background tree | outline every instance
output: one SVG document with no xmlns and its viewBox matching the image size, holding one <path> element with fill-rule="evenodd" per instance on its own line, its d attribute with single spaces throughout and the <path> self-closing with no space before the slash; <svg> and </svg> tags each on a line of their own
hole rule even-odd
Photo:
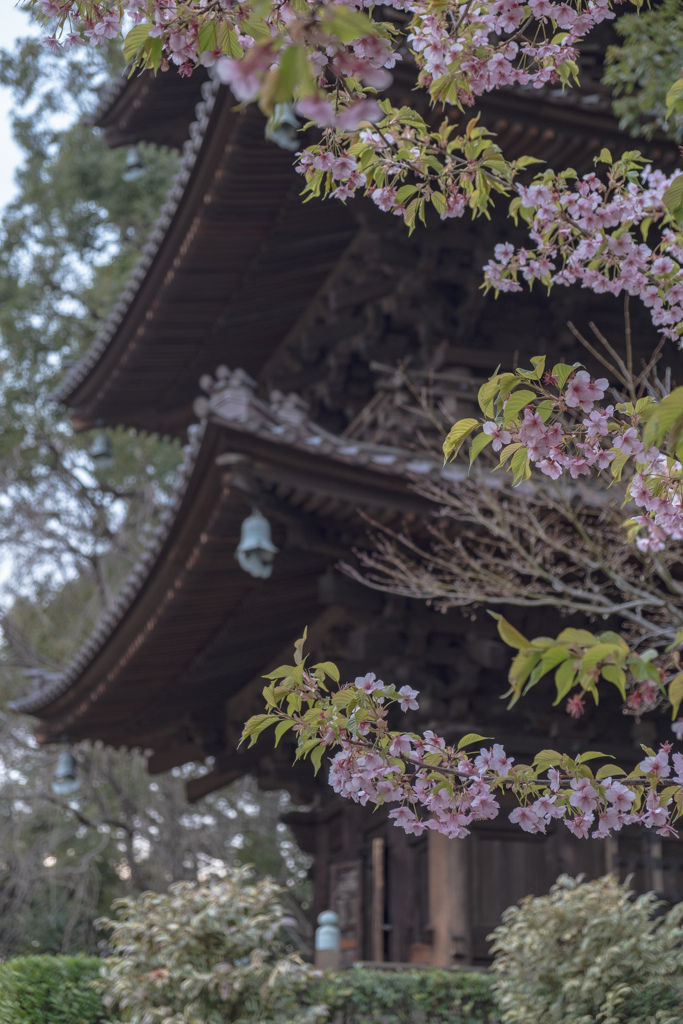
<svg viewBox="0 0 683 1024">
<path fill-rule="evenodd" d="M 14 136 L 24 152 L 16 198 L 6 207 L 0 228 L 0 550 L 7 579 L 3 587 L 0 693 L 3 708 L 33 675 L 60 671 L 113 599 L 169 499 L 181 456 L 178 444 L 128 431 L 107 431 L 114 463 L 99 470 L 90 455 L 93 434 L 75 435 L 65 412 L 48 397 L 65 369 L 90 345 L 123 286 L 156 217 L 177 164 L 177 154 L 150 146 L 140 146 L 146 173 L 135 182 L 123 182 L 126 151 L 106 149 L 100 136 L 84 120 L 94 109 L 100 88 L 121 73 L 124 60 L 115 44 L 60 60 L 31 38 L 0 54 L 0 82 L 11 88 L 15 101 Z M 93 949 L 98 940 L 92 921 L 108 910 L 113 898 L 224 870 L 227 864 L 249 861 L 297 893 L 291 905 L 303 928 L 297 939 L 305 948 L 306 861 L 278 819 L 288 802 L 286 794 L 260 794 L 249 779 L 188 808 L 184 792 L 185 779 L 208 769 L 191 766 L 151 779 L 141 752 L 116 751 L 86 744 L 74 748 L 81 788 L 69 797 L 56 797 L 51 788 L 58 752 L 37 747 L 27 722 L 6 712 L 0 716 L 0 958 L 17 953 Z"/>
<path fill-rule="evenodd" d="M 651 137 L 659 130 L 680 142 L 683 137 L 683 118 L 667 113 L 666 95 L 672 84 L 680 75 L 683 64 L 683 23 L 680 6 L 675 0 L 664 0 L 651 9 L 643 9 L 637 14 L 628 14 L 615 21 L 616 32 L 624 39 L 621 45 L 608 47 L 604 82 L 613 89 L 614 97 L 613 106 L 622 127 L 633 135 Z"/>
</svg>

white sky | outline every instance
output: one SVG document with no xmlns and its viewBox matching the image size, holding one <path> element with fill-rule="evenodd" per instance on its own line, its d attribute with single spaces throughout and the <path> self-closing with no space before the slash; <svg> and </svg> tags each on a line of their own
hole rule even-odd
<svg viewBox="0 0 683 1024">
<path fill-rule="evenodd" d="M 20 160 L 20 152 L 11 139 L 10 119 L 12 100 L 9 90 L 0 87 L 0 209 L 15 195 L 14 172 Z M 31 22 L 27 14 L 14 6 L 14 0 L 0 0 L 0 8 L 2 12 L 0 23 L 2 30 L 0 34 L 0 48 L 12 49 L 15 38 L 39 31 L 38 26 Z"/>
</svg>

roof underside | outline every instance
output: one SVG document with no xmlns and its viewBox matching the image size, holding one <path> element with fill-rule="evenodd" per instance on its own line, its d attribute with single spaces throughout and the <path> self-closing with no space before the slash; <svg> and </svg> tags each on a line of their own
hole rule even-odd
<svg viewBox="0 0 683 1024">
<path fill-rule="evenodd" d="M 107 743 L 159 750 L 183 728 L 200 737 L 203 754 L 224 748 L 224 703 L 248 684 L 321 613 L 318 587 L 321 576 L 365 529 L 355 513 L 359 503 L 378 521 L 394 522 L 408 511 L 424 514 L 428 507 L 397 474 L 347 463 L 210 423 L 192 455 L 175 508 L 169 511 L 165 528 L 124 589 L 115 606 L 65 672 L 16 704 L 16 709 L 36 715 L 41 721 L 37 734 L 42 743 L 63 737 L 99 739 Z M 239 567 L 235 558 L 242 520 L 250 513 L 254 495 L 274 525 L 274 541 L 280 549 L 271 579 L 255 580 Z M 235 451 L 244 455 L 235 462 Z"/>
<path fill-rule="evenodd" d="M 347 208 L 336 201 L 301 203 L 301 180 L 292 169 L 292 156 L 263 139 L 264 118 L 255 107 L 236 113 L 228 90 L 207 83 L 179 176 L 145 254 L 103 332 L 84 359 L 68 376 L 56 396 L 70 407 L 77 429 L 99 424 L 131 426 L 181 436 L 193 419 L 191 408 L 198 378 L 222 362 L 257 374 L 291 330 L 342 257 L 359 228 L 382 218 L 370 203 L 358 199 Z M 556 167 L 573 166 L 581 173 L 593 168 L 593 156 L 603 147 L 631 144 L 619 130 L 599 90 L 501 90 L 481 100 L 485 121 L 510 159 L 528 153 Z M 134 90 L 155 89 L 140 110 L 165 109 L 164 86 L 141 79 L 125 91 L 128 112 Z M 666 171 L 675 164 L 677 147 L 657 142 L 644 146 L 648 156 Z M 414 102 L 409 79 L 397 80 L 395 101 Z M 450 222 L 443 228 L 454 237 L 472 235 L 463 223 Z M 168 88 L 169 95 L 184 87 L 176 75 Z M 493 221 L 503 223 L 503 210 Z"/>
<path fill-rule="evenodd" d="M 81 364 L 71 373 L 57 396 L 71 407 L 76 427 L 86 428 L 99 423 L 130 426 L 182 436 L 193 418 L 191 407 L 199 377 L 223 361 L 256 374 L 322 284 L 357 229 L 343 204 L 303 204 L 298 196 L 302 182 L 292 169 L 292 156 L 264 140 L 262 115 L 255 109 L 234 113 L 232 97 L 222 88 L 203 111 L 195 137 L 198 153 L 189 150 L 165 212 L 140 264 L 102 335 Z"/>
<path fill-rule="evenodd" d="M 102 91 L 97 108 L 89 120 L 92 125 L 102 130 L 107 146 L 111 148 L 144 142 L 181 149 L 187 138 L 190 123 L 195 120 L 195 109 L 201 98 L 202 87 L 208 80 L 208 73 L 202 66 L 198 67 L 189 79 L 180 75 L 172 64 L 167 72 L 156 75 L 151 72 L 138 73 L 129 77 L 126 73 Z"/>
</svg>

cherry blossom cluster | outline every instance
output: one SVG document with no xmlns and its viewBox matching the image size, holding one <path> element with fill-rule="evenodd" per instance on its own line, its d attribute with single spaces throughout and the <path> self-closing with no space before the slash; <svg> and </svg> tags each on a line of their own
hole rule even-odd
<svg viewBox="0 0 683 1024">
<path fill-rule="evenodd" d="M 508 242 L 495 247 L 494 258 L 484 266 L 486 285 L 498 291 L 522 291 L 521 278 L 531 286 L 535 280 L 547 286 L 579 284 L 597 293 L 637 295 L 650 311 L 653 323 L 666 338 L 678 339 L 683 331 L 683 237 L 674 215 L 679 204 L 678 170 L 668 177 L 634 157 L 611 164 L 606 182 L 593 172 L 579 179 L 566 173 L 540 175 L 531 186 L 517 185 L 511 213 L 516 217 L 521 213 L 528 222 L 534 248 L 517 248 Z"/>
<path fill-rule="evenodd" d="M 678 816 L 680 797 L 676 803 L 669 792 L 664 797 L 657 786 L 671 775 L 670 744 L 663 744 L 658 752 L 647 755 L 637 767 L 638 784 L 603 774 L 598 780 L 579 763 L 536 773 L 526 765 L 518 774 L 501 744 L 479 748 L 478 754 L 446 748 L 445 741 L 429 730 L 421 737 L 399 733 L 392 739 L 389 758 L 351 742 L 345 742 L 332 761 L 328 779 L 335 792 L 360 804 L 398 803 L 388 816 L 409 834 L 419 835 L 430 828 L 451 838 L 466 838 L 473 822 L 498 817 L 501 798 L 507 791 L 522 801 L 508 814 L 510 821 L 529 833 L 544 833 L 554 820 L 561 821 L 578 838 L 606 838 L 626 825 L 640 824 L 664 836 L 678 836 L 672 824 L 672 815 Z M 683 754 L 674 753 L 674 785 L 683 786 Z M 425 753 L 438 753 L 442 761 L 426 760 Z M 572 760 L 558 755 L 558 763 Z"/>
<path fill-rule="evenodd" d="M 606 378 L 594 379 L 578 365 L 557 364 L 552 371 L 544 372 L 544 360 L 536 360 L 536 370 L 496 375 L 484 387 L 486 398 L 479 401 L 487 418 L 483 423 L 473 419 L 455 423 L 443 448 L 447 457 L 454 457 L 467 439 L 480 428 L 482 435 L 472 459 L 488 445 L 500 456 L 499 468 L 507 466 L 515 473 L 515 482 L 529 477 L 532 467 L 556 481 L 564 474 L 575 480 L 608 473 L 616 480 L 625 480 L 627 497 L 642 511 L 629 521 L 639 550 L 661 551 L 668 539 L 683 540 L 683 467 L 675 454 L 678 435 L 668 434 L 668 446 L 662 447 L 669 427 L 676 423 L 663 417 L 666 411 L 683 412 L 683 389 L 678 389 L 658 403 L 650 396 L 631 403 L 601 404 L 610 386 Z"/>
<path fill-rule="evenodd" d="M 532 765 L 516 764 L 499 743 L 483 746 L 484 737 L 469 733 L 454 747 L 430 729 L 421 734 L 388 728 L 388 716 L 418 710 L 418 691 L 406 684 L 398 690 L 369 673 L 330 692 L 325 682 L 328 677 L 338 683 L 338 669 L 329 661 L 307 669 L 299 640 L 295 665 L 282 667 L 266 677 L 274 681 L 263 690 L 268 712 L 252 717 L 245 726 L 242 739 L 252 743 L 270 726 L 275 725 L 278 742 L 287 731 L 296 737 L 297 757 L 310 757 L 318 770 L 325 755 L 338 746 L 329 766 L 329 781 L 335 792 L 362 805 L 396 804 L 389 812 L 390 819 L 409 834 L 418 835 L 430 829 L 452 838 L 465 838 L 474 822 L 498 817 L 502 804 L 516 803 L 509 820 L 530 833 L 544 832 L 554 820 L 561 821 L 576 837 L 606 838 L 626 825 L 639 824 L 664 836 L 677 835 L 674 825 L 683 810 L 683 754 L 671 753 L 671 744 L 662 744 L 658 752 L 644 747 L 645 757 L 629 776 L 619 765 L 606 764 L 594 774 L 587 762 L 608 757 L 593 751 L 575 759 L 551 750 L 540 751 Z"/>
<path fill-rule="evenodd" d="M 305 191 L 315 196 L 326 195 L 344 202 L 362 191 L 382 210 L 402 217 L 411 228 L 418 217 L 424 221 L 426 206 L 431 203 L 442 220 L 461 217 L 467 209 L 480 212 L 490 204 L 493 191 L 508 191 L 517 172 L 526 165 L 524 158 L 508 163 L 488 131 L 472 120 L 463 134 L 456 135 L 451 125 L 435 133 L 419 115 L 396 109 L 388 102 L 365 99 L 347 110 L 344 116 L 364 104 L 373 104 L 379 111 L 379 118 L 372 113 L 368 120 L 375 122 L 357 131 L 354 144 L 349 151 L 340 146 L 336 129 L 326 128 L 321 141 L 298 154 L 297 169 L 306 179 Z M 302 100 L 296 105 L 299 112 L 309 108 L 318 100 Z"/>
<path fill-rule="evenodd" d="M 533 84 L 536 88 L 556 81 L 568 82 L 576 73 L 576 43 L 602 21 L 615 17 L 612 8 L 625 0 L 570 0 L 561 4 L 544 0 L 452 0 L 449 4 L 436 8 L 425 0 L 387 0 L 386 5 L 412 16 L 405 33 L 422 78 L 421 84 L 431 87 L 434 99 L 461 105 L 492 89 L 511 84 Z M 201 35 L 200 29 L 211 22 L 236 26 L 249 20 L 252 6 L 224 0 L 32 0 L 30 4 L 46 19 L 56 19 L 57 30 L 45 39 L 48 46 L 60 45 L 57 33 L 65 26 L 96 44 L 121 33 L 124 13 L 136 24 L 149 23 L 163 41 L 163 55 L 189 72 L 199 62 L 207 64 L 226 51 L 216 39 Z M 394 66 L 404 35 L 394 30 L 388 38 L 373 34 L 364 45 L 348 50 L 343 31 L 331 45 L 320 29 L 325 9 L 339 8 L 342 4 L 271 0 L 263 18 L 275 37 L 282 33 L 289 41 L 302 39 L 319 73 L 330 71 L 336 81 L 351 77 L 362 78 L 365 70 Z M 367 84 L 384 89 L 391 79 L 370 74 Z M 372 6 L 367 0 L 346 0 L 344 7 L 357 10 Z M 246 51 L 260 42 L 245 32 Z"/>
</svg>

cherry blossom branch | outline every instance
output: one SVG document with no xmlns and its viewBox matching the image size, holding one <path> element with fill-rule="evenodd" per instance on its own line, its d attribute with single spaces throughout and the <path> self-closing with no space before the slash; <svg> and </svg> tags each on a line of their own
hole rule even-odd
<svg viewBox="0 0 683 1024">
<path fill-rule="evenodd" d="M 594 773 L 588 762 L 609 757 L 593 750 L 574 758 L 553 750 L 540 751 L 532 765 L 516 764 L 500 744 L 479 746 L 486 738 L 473 733 L 463 737 L 455 748 L 429 729 L 422 735 L 388 729 L 387 720 L 397 706 L 403 713 L 418 710 L 418 691 L 407 685 L 397 690 L 369 673 L 330 692 L 326 680 L 339 684 L 339 670 L 330 661 L 307 668 L 303 651 L 305 636 L 295 646 L 295 664 L 277 669 L 266 677 L 270 682 L 263 691 L 268 711 L 247 721 L 242 738 L 252 745 L 271 724 L 275 727 L 276 744 L 290 731 L 296 738 L 296 758 L 310 758 L 317 772 L 327 751 L 339 747 L 330 764 L 329 782 L 337 794 L 361 804 L 398 804 L 388 815 L 409 834 L 420 834 L 429 828 L 453 838 L 468 836 L 472 822 L 498 817 L 501 797 L 513 797 L 518 805 L 508 816 L 526 832 L 544 832 L 554 819 L 562 822 L 578 837 L 606 838 L 626 825 L 639 824 L 664 836 L 677 835 L 674 825 L 683 812 L 683 754 L 671 753 L 671 744 L 663 744 L 658 752 L 645 748 L 645 756 L 628 776 L 620 765 L 605 763 Z"/>
</svg>

